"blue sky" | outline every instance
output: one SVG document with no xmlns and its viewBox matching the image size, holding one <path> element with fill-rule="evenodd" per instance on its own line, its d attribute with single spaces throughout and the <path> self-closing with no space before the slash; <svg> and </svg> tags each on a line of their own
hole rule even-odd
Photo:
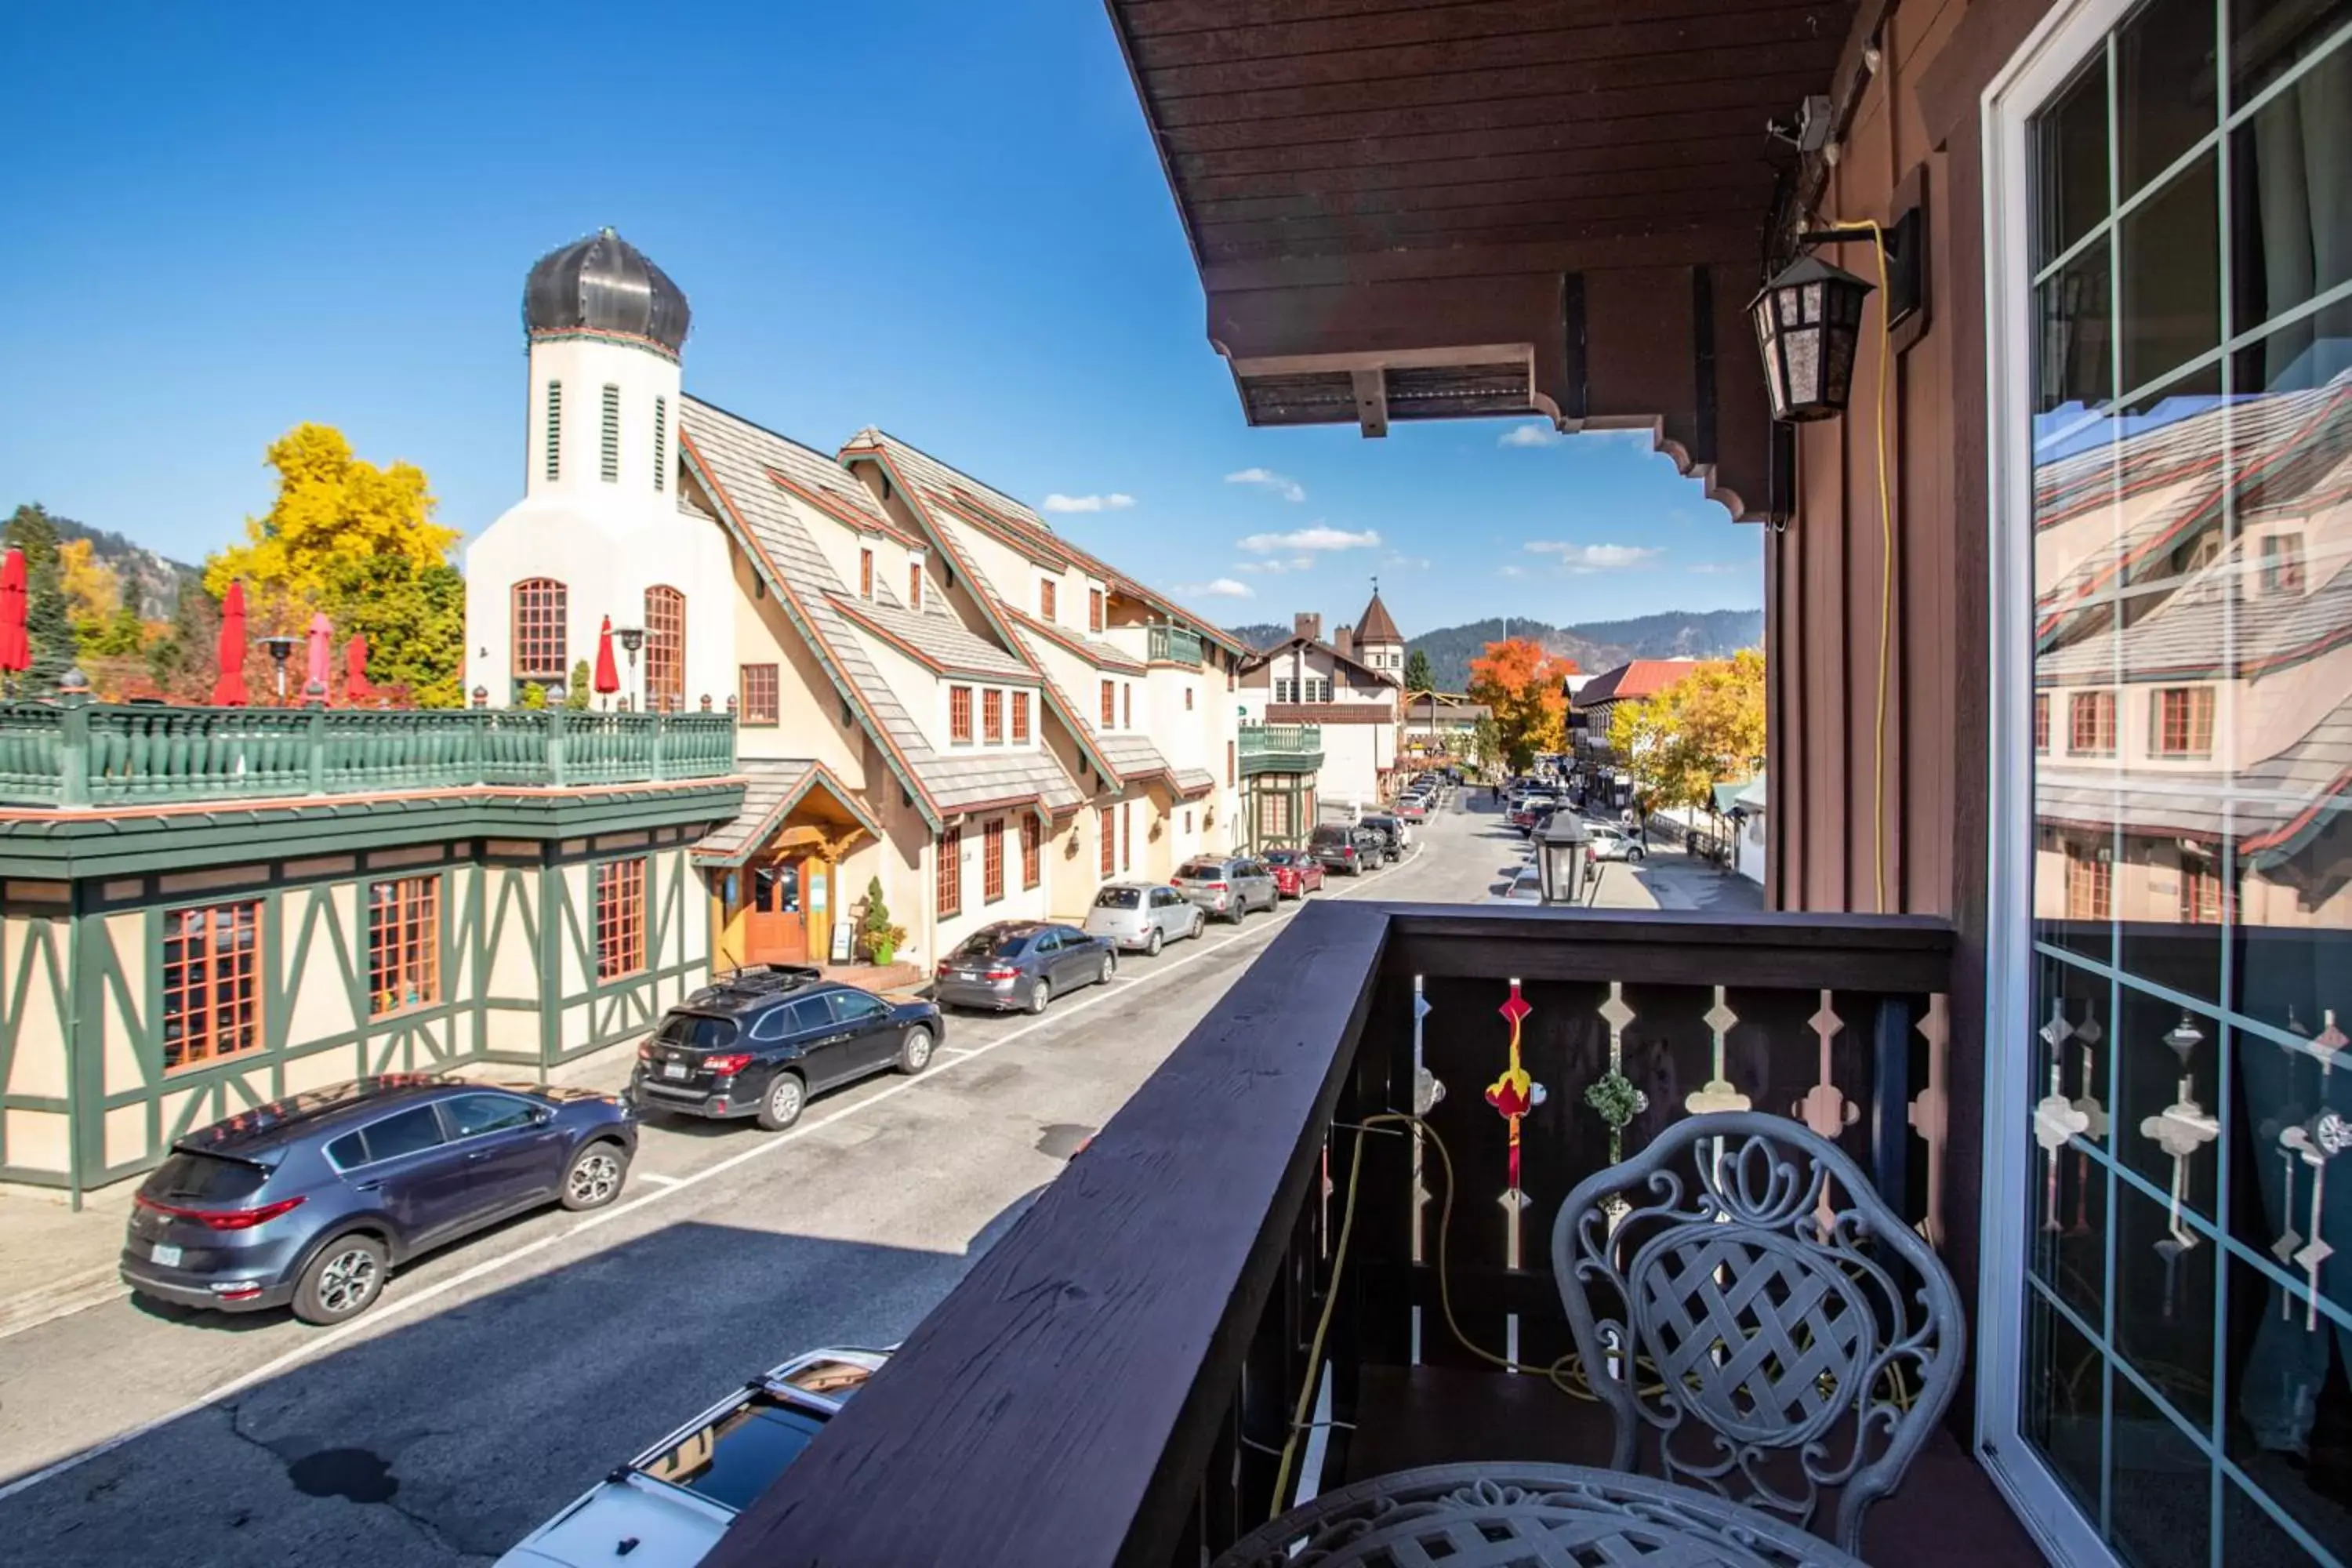
<svg viewBox="0 0 2352 1568">
<path fill-rule="evenodd" d="M 0 107 L 0 208 L 14 216 L 0 273 L 15 318 L 0 394 L 0 510 L 28 499 L 191 560 L 216 548 L 269 503 L 264 446 L 302 418 L 339 425 L 363 457 L 423 466 L 448 524 L 475 532 L 520 495 L 523 433 L 520 287 L 537 255 L 602 224 L 615 226 L 681 282 L 696 312 L 684 365 L 689 392 L 824 448 L 875 423 L 1033 502 L 1097 503 L 1054 518 L 1071 539 L 1228 623 L 1355 614 L 1373 574 L 1407 632 L 1501 613 L 1561 623 L 1761 603 L 1760 542 L 1635 437 L 1548 438 L 1542 427 L 1486 421 L 1404 426 L 1379 442 L 1348 429 L 1251 430 L 1203 331 L 1199 281 L 1108 25 L 1094 0 L 940 2 L 845 9 L 778 5 L 5 6 L 0 52 L 17 65 Z"/>
</svg>

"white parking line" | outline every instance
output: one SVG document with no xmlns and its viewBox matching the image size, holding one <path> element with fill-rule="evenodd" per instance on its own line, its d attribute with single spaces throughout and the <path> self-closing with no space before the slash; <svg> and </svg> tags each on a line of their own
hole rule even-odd
<svg viewBox="0 0 2352 1568">
<path fill-rule="evenodd" d="M 807 1136 L 902 1094 L 938 1081 L 944 1072 L 1108 1001 L 1123 987 L 1096 987 L 1094 995 L 1058 1004 L 1054 1011 L 993 1039 L 940 1053 L 938 1072 L 901 1079 L 840 1109 L 748 1145 L 742 1151 L 681 1177 L 636 1173 L 657 1190 L 586 1215 L 573 1225 L 482 1259 L 447 1278 L 406 1294 L 386 1297 L 375 1309 L 351 1322 L 319 1331 L 286 1352 L 161 1416 L 151 1419 L 0 1487 L 0 1502 L 16 1496 L 290 1369 L 345 1340 L 373 1331 L 475 1280 L 788 1147 Z M 1133 984 L 1148 984 L 1238 942 L 1254 940 L 1296 915 L 1307 903 L 1303 900 L 1276 911 L 1275 921 L 1238 931 L 1214 944 L 1197 945 L 1183 957 L 1160 963 Z M 1418 858 L 1418 845 L 1407 859 L 1355 879 L 1359 889 Z M 1352 897 L 1352 887 L 1334 896 Z"/>
</svg>

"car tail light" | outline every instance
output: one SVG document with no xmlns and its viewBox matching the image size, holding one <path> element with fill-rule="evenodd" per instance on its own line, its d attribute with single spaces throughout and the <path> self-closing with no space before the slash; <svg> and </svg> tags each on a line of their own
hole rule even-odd
<svg viewBox="0 0 2352 1568">
<path fill-rule="evenodd" d="M 751 1053 L 716 1054 L 706 1058 L 704 1063 L 717 1077 L 730 1077 L 749 1065 L 753 1058 Z"/>
<path fill-rule="evenodd" d="M 166 1204 L 142 1194 L 133 1198 L 136 1205 L 168 1216 L 196 1221 L 215 1231 L 226 1232 L 252 1228 L 289 1213 L 307 1200 L 299 1195 L 248 1209 L 217 1210 L 201 1210 Z"/>
<path fill-rule="evenodd" d="M 1010 981 L 1018 977 L 1018 971 L 1011 968 L 999 968 L 985 972 L 982 978 L 992 982 Z"/>
<path fill-rule="evenodd" d="M 935 973 L 937 976 L 943 978 L 949 974 L 950 966 L 947 961 L 942 961 L 937 965 Z"/>
<path fill-rule="evenodd" d="M 637 1048 L 636 1055 L 640 1061 L 652 1061 L 655 1057 L 654 1047 L 650 1042 L 641 1043 Z"/>
</svg>

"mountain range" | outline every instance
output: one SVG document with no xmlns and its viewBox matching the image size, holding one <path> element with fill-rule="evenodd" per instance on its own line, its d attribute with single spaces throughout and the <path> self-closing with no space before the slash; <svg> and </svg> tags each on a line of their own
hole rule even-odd
<svg viewBox="0 0 2352 1568">
<path fill-rule="evenodd" d="M 1585 673 L 1597 674 L 1635 658 L 1717 658 L 1762 644 L 1763 612 L 1755 609 L 1699 612 L 1664 612 L 1624 620 L 1556 626 L 1537 620 L 1492 618 L 1433 630 L 1408 639 L 1407 649 L 1426 653 L 1437 689 L 1458 692 L 1467 687 L 1469 664 L 1490 643 L 1507 636 L 1535 638 L 1549 652 L 1573 658 Z M 1255 647 L 1276 646 L 1292 635 L 1288 626 L 1263 623 L 1224 628 Z"/>
<path fill-rule="evenodd" d="M 96 528 L 51 513 L 51 520 L 61 541 L 90 540 L 93 559 L 111 568 L 122 588 L 123 602 L 133 606 L 142 620 L 164 620 L 172 617 L 183 584 L 202 582 L 202 568 L 173 560 L 113 531 Z"/>
</svg>

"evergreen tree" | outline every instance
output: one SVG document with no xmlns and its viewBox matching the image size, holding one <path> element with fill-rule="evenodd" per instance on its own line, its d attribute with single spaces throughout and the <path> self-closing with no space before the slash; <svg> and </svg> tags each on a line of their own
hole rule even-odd
<svg viewBox="0 0 2352 1568">
<path fill-rule="evenodd" d="M 202 700 L 208 696 L 215 671 L 220 616 L 218 603 L 192 577 L 181 582 L 168 630 L 147 647 L 150 674 L 165 695 L 190 700 Z"/>
<path fill-rule="evenodd" d="M 567 687 L 562 705 L 567 710 L 583 711 L 590 708 L 593 693 L 591 667 L 585 658 L 575 661 Z"/>
<path fill-rule="evenodd" d="M 34 696 L 49 696 L 76 658 L 77 644 L 62 580 L 59 558 L 59 535 L 49 515 L 39 503 L 19 505 L 6 524 L 0 527 L 0 544 L 24 552 L 27 585 L 27 629 L 32 662 L 22 682 L 24 691 Z"/>
<path fill-rule="evenodd" d="M 1404 670 L 1404 688 L 1409 692 L 1424 692 L 1435 689 L 1429 658 L 1424 651 L 1415 648 L 1409 653 Z"/>
</svg>

